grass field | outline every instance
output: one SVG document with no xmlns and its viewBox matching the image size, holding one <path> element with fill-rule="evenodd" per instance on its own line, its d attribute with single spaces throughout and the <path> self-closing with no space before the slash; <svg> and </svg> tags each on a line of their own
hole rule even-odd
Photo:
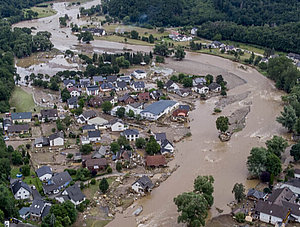
<svg viewBox="0 0 300 227">
<path fill-rule="evenodd" d="M 38 13 L 38 17 L 36 18 L 42 18 L 51 16 L 56 14 L 57 12 L 49 6 L 47 7 L 42 7 L 34 6 L 36 7 L 29 8 L 33 11 Z"/>
<path fill-rule="evenodd" d="M 94 37 L 94 39 L 110 41 L 110 42 L 114 42 L 125 43 L 125 38 L 120 36 L 114 35 L 107 35 L 109 36 Z M 131 39 L 127 38 L 127 40 L 126 44 L 137 45 L 143 45 L 154 46 L 154 44 L 151 44 L 147 42 L 140 40 Z"/>
<path fill-rule="evenodd" d="M 16 112 L 35 112 L 34 110 L 35 108 L 37 112 L 38 111 L 37 107 L 34 102 L 32 95 L 26 92 L 20 87 L 16 86 L 10 100 L 10 106 L 16 108 Z"/>
<path fill-rule="evenodd" d="M 107 225 L 111 220 L 96 220 L 90 219 L 86 221 L 86 226 L 89 227 L 103 227 Z"/>
<path fill-rule="evenodd" d="M 33 170 L 31 168 L 30 172 L 30 176 L 27 176 L 22 180 L 29 185 L 33 185 L 37 188 L 35 189 L 40 189 L 42 188 L 42 184 L 40 180 L 38 178 Z M 20 167 L 12 167 L 11 172 L 11 176 L 12 178 L 16 178 L 16 175 L 21 172 L 19 171 Z M 35 176 L 34 178 L 31 176 Z"/>
</svg>

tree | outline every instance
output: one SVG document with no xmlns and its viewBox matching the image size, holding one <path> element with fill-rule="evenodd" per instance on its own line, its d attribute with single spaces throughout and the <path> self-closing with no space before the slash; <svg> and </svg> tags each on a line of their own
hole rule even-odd
<svg viewBox="0 0 300 227">
<path fill-rule="evenodd" d="M 121 136 L 117 139 L 117 143 L 121 146 L 119 147 L 125 147 L 129 145 L 129 141 L 127 140 L 125 136 Z"/>
<path fill-rule="evenodd" d="M 89 144 L 85 144 L 81 146 L 80 151 L 81 153 L 85 155 L 90 154 L 92 150 L 93 150 L 92 145 Z"/>
<path fill-rule="evenodd" d="M 160 146 L 156 141 L 153 136 L 151 136 L 149 141 L 146 145 L 146 148 L 145 149 L 148 155 L 158 154 L 156 153 L 160 152 L 161 147 Z"/>
<path fill-rule="evenodd" d="M 70 92 L 66 89 L 68 88 L 64 88 L 61 92 L 61 97 L 63 102 L 65 102 L 70 98 L 71 98 Z"/>
<path fill-rule="evenodd" d="M 228 130 L 229 126 L 229 121 L 228 117 L 222 116 L 221 116 L 217 118 L 216 123 L 216 128 L 222 132 L 223 133 L 224 133 Z"/>
<path fill-rule="evenodd" d="M 211 84 L 213 82 L 214 78 L 212 75 L 208 74 L 207 74 L 205 78 L 206 80 L 207 85 Z"/>
<path fill-rule="evenodd" d="M 165 61 L 164 57 L 162 56 L 158 56 L 160 55 L 156 56 L 156 62 L 159 63 L 164 63 Z"/>
<path fill-rule="evenodd" d="M 295 161 L 298 162 L 296 161 L 300 160 L 300 144 L 298 141 L 298 143 L 292 146 L 290 151 L 290 155 L 293 156 Z"/>
<path fill-rule="evenodd" d="M 183 82 L 182 80 L 183 86 L 187 88 L 188 87 L 192 87 L 193 85 L 193 79 L 190 77 L 184 77 Z"/>
<path fill-rule="evenodd" d="M 178 220 L 178 223 L 187 223 L 188 225 L 189 226 L 194 227 L 205 226 L 205 221 L 207 217 L 208 213 L 208 203 L 204 197 L 203 195 L 192 192 L 184 192 L 183 194 L 179 195 L 175 198 L 174 197 L 174 202 L 177 206 L 177 211 L 182 213 L 178 216 L 177 222 Z"/>
<path fill-rule="evenodd" d="M 21 173 L 25 176 L 29 176 L 30 174 L 30 166 L 29 165 L 25 165 L 21 167 Z"/>
<path fill-rule="evenodd" d="M 123 107 L 121 107 L 117 109 L 116 113 L 117 117 L 122 118 L 125 116 L 125 108 Z"/>
<path fill-rule="evenodd" d="M 101 180 L 99 184 L 99 188 L 101 192 L 105 194 L 107 191 L 109 187 L 109 186 L 108 182 L 106 178 L 105 178 L 101 179 Z"/>
<path fill-rule="evenodd" d="M 283 127 L 286 127 L 289 131 L 290 132 L 292 131 L 297 120 L 296 113 L 292 106 L 288 105 L 290 106 L 284 106 L 284 110 L 285 111 L 281 112 L 281 116 L 277 117 L 277 122 L 281 123 Z"/>
<path fill-rule="evenodd" d="M 155 39 L 154 41 L 154 37 L 151 33 L 149 36 L 149 43 L 154 43 Z"/>
<path fill-rule="evenodd" d="M 250 154 L 248 157 L 247 162 L 248 172 L 249 170 L 250 174 L 256 177 L 258 177 L 260 176 L 262 172 L 266 171 L 266 165 L 268 153 L 267 149 L 260 147 L 255 147 L 251 149 Z"/>
<path fill-rule="evenodd" d="M 143 147 L 147 144 L 146 143 L 145 139 L 140 137 L 141 138 L 137 138 L 135 142 L 136 147 L 140 149 L 143 148 L 145 148 Z"/>
<path fill-rule="evenodd" d="M 224 83 L 224 80 L 222 75 L 217 75 L 216 79 L 216 83 L 220 84 Z"/>
<path fill-rule="evenodd" d="M 240 212 L 236 214 L 235 217 L 236 221 L 239 223 L 244 223 L 245 221 L 245 214 Z"/>
<path fill-rule="evenodd" d="M 102 103 L 101 107 L 104 112 L 105 113 L 109 113 L 111 110 L 113 106 L 112 105 L 109 101 L 106 101 Z"/>
<path fill-rule="evenodd" d="M 175 58 L 178 60 L 183 60 L 181 59 L 185 58 L 186 52 L 185 54 L 184 47 L 180 46 L 176 46 L 175 49 Z"/>
<path fill-rule="evenodd" d="M 0 184 L 0 210 L 2 210 L 6 218 L 13 217 L 17 217 L 18 214 L 17 209 L 15 206 L 15 201 L 10 190 L 6 185 L 2 184 Z"/>
<path fill-rule="evenodd" d="M 90 43 L 90 41 L 94 40 L 92 33 L 88 31 L 84 32 L 81 32 L 78 36 L 78 41 L 82 41 L 88 43 Z"/>
<path fill-rule="evenodd" d="M 129 113 L 128 111 L 127 115 L 129 118 L 134 118 L 135 116 L 135 114 L 133 110 L 129 110 Z"/>
<path fill-rule="evenodd" d="M 17 151 L 15 151 L 12 153 L 12 157 L 11 157 L 13 165 L 22 165 L 23 163 L 22 159 L 22 155 Z"/>
<path fill-rule="evenodd" d="M 235 201 L 236 199 L 239 204 L 246 196 L 245 193 L 245 188 L 243 184 L 241 183 L 236 183 L 233 188 L 232 192 L 234 195 Z"/>
<path fill-rule="evenodd" d="M 157 86 L 159 89 L 163 89 L 164 88 L 164 84 L 161 80 L 157 80 Z"/>
<path fill-rule="evenodd" d="M 139 33 L 136 31 L 134 30 L 133 29 L 130 33 L 131 38 L 134 39 L 138 39 L 139 37 Z"/>
<path fill-rule="evenodd" d="M 116 170 L 119 172 L 123 171 L 122 170 L 122 164 L 119 160 L 116 164 Z"/>
<path fill-rule="evenodd" d="M 119 150 L 120 152 L 120 145 L 116 142 L 112 142 L 110 145 L 110 149 L 115 155 Z"/>
<path fill-rule="evenodd" d="M 194 184 L 194 192 L 197 193 L 203 194 L 208 203 L 208 204 L 210 208 L 213 204 L 214 199 L 212 194 L 213 194 L 214 189 L 213 185 L 214 181 L 214 178 L 211 176 L 199 176 L 195 179 Z"/>
<path fill-rule="evenodd" d="M 266 169 L 271 175 L 278 176 L 281 172 L 282 171 L 281 162 L 279 158 L 280 157 L 278 157 L 274 154 L 273 153 L 269 153 L 267 156 Z"/>
<path fill-rule="evenodd" d="M 275 135 L 271 140 L 266 141 L 266 145 L 269 152 L 273 153 L 280 158 L 281 157 L 281 153 L 283 153 L 288 146 L 288 145 L 287 141 L 283 138 Z"/>
<path fill-rule="evenodd" d="M 166 42 L 163 42 L 155 44 L 155 46 L 153 50 L 154 54 L 157 54 L 158 55 L 167 57 L 168 56 L 172 53 L 171 52 L 168 47 Z"/>
</svg>

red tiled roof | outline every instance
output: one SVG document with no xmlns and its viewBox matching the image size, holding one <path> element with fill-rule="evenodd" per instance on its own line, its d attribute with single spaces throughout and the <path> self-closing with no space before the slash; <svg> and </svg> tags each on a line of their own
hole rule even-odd
<svg viewBox="0 0 300 227">
<path fill-rule="evenodd" d="M 145 162 L 146 166 L 153 166 L 157 167 L 160 166 L 164 166 L 166 165 L 166 161 L 164 156 L 162 155 L 157 155 L 153 156 L 148 156 L 147 155 L 146 160 Z"/>
<path fill-rule="evenodd" d="M 183 109 L 178 109 L 176 110 L 171 114 L 175 117 L 180 116 L 187 116 L 188 115 L 188 111 Z"/>
</svg>

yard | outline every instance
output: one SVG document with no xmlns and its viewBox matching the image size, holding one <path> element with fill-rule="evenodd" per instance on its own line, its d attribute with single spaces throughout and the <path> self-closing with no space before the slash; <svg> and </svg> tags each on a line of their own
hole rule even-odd
<svg viewBox="0 0 300 227">
<path fill-rule="evenodd" d="M 42 184 L 41 182 L 36 175 L 36 174 L 33 170 L 32 168 L 30 171 L 30 175 L 25 177 L 23 176 L 22 178 L 23 182 L 27 183 L 29 185 L 34 185 L 38 190 L 42 188 Z M 14 166 L 13 166 L 11 170 L 11 176 L 12 178 L 16 178 L 16 176 L 19 172 L 20 174 L 20 167 Z"/>
<path fill-rule="evenodd" d="M 37 6 L 30 8 L 31 10 L 38 13 L 37 19 L 38 18 L 42 18 L 51 16 L 56 14 L 57 12 L 48 5 L 48 7 L 39 7 Z"/>
<path fill-rule="evenodd" d="M 16 112 L 35 112 L 35 109 L 37 112 L 37 107 L 34 102 L 32 95 L 33 94 L 28 93 L 25 91 L 20 87 L 16 86 L 10 100 L 10 106 L 16 108 Z"/>
</svg>

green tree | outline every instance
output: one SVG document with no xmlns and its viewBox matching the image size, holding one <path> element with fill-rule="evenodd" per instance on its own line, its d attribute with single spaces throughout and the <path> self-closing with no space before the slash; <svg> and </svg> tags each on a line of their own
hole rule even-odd
<svg viewBox="0 0 300 227">
<path fill-rule="evenodd" d="M 14 151 L 12 154 L 11 160 L 12 158 L 12 164 L 15 165 L 22 165 L 23 163 L 22 159 L 22 155 L 17 151 Z"/>
<path fill-rule="evenodd" d="M 116 170 L 119 172 L 123 171 L 122 170 L 122 164 L 119 160 L 116 164 Z"/>
<path fill-rule="evenodd" d="M 194 181 L 194 192 L 197 193 L 202 194 L 207 201 L 210 208 L 213 204 L 214 200 L 213 196 L 214 186 L 213 188 L 214 178 L 211 176 L 198 176 Z"/>
<path fill-rule="evenodd" d="M 85 144 L 81 146 L 80 151 L 81 153 L 85 155 L 90 154 L 92 150 L 93 150 L 92 145 L 89 144 Z"/>
<path fill-rule="evenodd" d="M 240 212 L 236 214 L 235 217 L 236 221 L 239 223 L 244 223 L 245 221 L 245 214 Z"/>
<path fill-rule="evenodd" d="M 105 194 L 107 191 L 109 187 L 109 186 L 108 182 L 106 178 L 105 178 L 101 179 L 101 180 L 99 184 L 99 188 L 101 192 Z"/>
<path fill-rule="evenodd" d="M 130 32 L 130 35 L 133 40 L 134 39 L 139 39 L 139 33 L 137 31 L 133 30 Z"/>
<path fill-rule="evenodd" d="M 185 58 L 186 52 L 185 54 L 184 47 L 180 46 L 176 46 L 175 49 L 175 58 L 178 60 L 183 60 L 181 59 Z"/>
<path fill-rule="evenodd" d="M 193 85 L 193 79 L 189 77 L 185 77 L 182 82 L 184 87 L 192 87 Z"/>
<path fill-rule="evenodd" d="M 5 219 L 4 214 L 4 213 L 1 209 L 0 211 L 0 223 L 4 223 L 4 217 Z"/>
<path fill-rule="evenodd" d="M 129 113 L 128 111 L 127 115 L 129 118 L 134 118 L 135 116 L 135 114 L 133 110 L 129 110 Z"/>
<path fill-rule="evenodd" d="M 120 152 L 120 145 L 116 142 L 112 142 L 110 145 L 110 149 L 115 155 L 119 150 Z"/>
<path fill-rule="evenodd" d="M 159 144 L 156 141 L 153 136 L 151 136 L 149 142 L 146 144 L 146 148 L 145 149 L 148 155 L 151 155 L 159 153 L 161 148 Z"/>
<path fill-rule="evenodd" d="M 156 84 L 157 82 L 157 86 L 159 89 L 163 89 L 164 88 L 164 84 L 161 80 L 157 80 Z"/>
<path fill-rule="evenodd" d="M 207 74 L 205 78 L 208 86 L 210 84 L 213 82 L 214 78 L 212 75 L 208 74 Z"/>
<path fill-rule="evenodd" d="M 280 158 L 281 157 L 281 153 L 283 153 L 288 146 L 288 145 L 287 141 L 283 138 L 275 135 L 271 140 L 266 141 L 266 145 L 269 152 L 273 153 Z"/>
<path fill-rule="evenodd" d="M 25 165 L 21 167 L 21 173 L 25 176 L 29 176 L 30 174 L 30 166 L 29 165 Z"/>
<path fill-rule="evenodd" d="M 255 147 L 251 149 L 250 154 L 248 157 L 247 162 L 248 172 L 249 170 L 250 174 L 256 177 L 258 177 L 260 176 L 262 172 L 266 171 L 266 165 L 268 158 L 268 153 L 267 149 L 260 147 Z"/>
<path fill-rule="evenodd" d="M 277 117 L 277 122 L 281 123 L 283 127 L 287 128 L 290 132 L 292 131 L 296 123 L 297 119 L 295 111 L 292 106 L 288 105 L 290 106 L 284 106 L 284 110 L 285 111 L 281 112 L 281 116 Z"/>
<path fill-rule="evenodd" d="M 275 176 L 278 176 L 281 172 L 282 171 L 281 162 L 279 158 L 280 157 L 278 157 L 274 154 L 273 153 L 269 153 L 267 156 L 266 169 L 267 171 Z"/>
<path fill-rule="evenodd" d="M 122 118 L 125 116 L 125 108 L 123 107 L 121 107 L 117 109 L 116 113 L 117 117 Z"/>
<path fill-rule="evenodd" d="M 234 195 L 235 201 L 236 199 L 239 204 L 246 196 L 245 193 L 245 188 L 243 184 L 241 183 L 236 183 L 233 188 L 232 192 Z"/>
<path fill-rule="evenodd" d="M 300 144 L 298 141 L 298 143 L 292 146 L 290 151 L 290 155 L 293 156 L 295 161 L 296 161 L 300 160 Z"/>
<path fill-rule="evenodd" d="M 166 57 L 170 55 L 172 51 L 170 51 L 166 42 L 163 42 L 155 44 L 155 46 L 153 50 L 154 54 L 161 55 L 159 56 L 164 56 Z"/>
<path fill-rule="evenodd" d="M 154 43 L 155 39 L 154 41 L 154 37 L 151 33 L 149 36 L 149 43 Z"/>
<path fill-rule="evenodd" d="M 117 139 L 117 143 L 122 147 L 125 147 L 129 145 L 129 141 L 127 140 L 125 136 L 121 136 Z"/>
<path fill-rule="evenodd" d="M 106 101 L 102 103 L 101 107 L 104 113 L 109 113 L 111 110 L 113 106 L 112 105 L 109 101 Z"/>
<path fill-rule="evenodd" d="M 160 55 L 156 56 L 156 62 L 159 63 L 164 63 L 165 61 L 164 57 L 162 56 L 158 56 Z"/>
<path fill-rule="evenodd" d="M 70 92 L 66 89 L 68 88 L 64 88 L 61 92 L 61 97 L 63 102 L 65 102 L 70 98 L 71 98 Z"/>
<path fill-rule="evenodd" d="M 140 149 L 145 147 L 146 143 L 145 139 L 140 137 L 141 138 L 137 138 L 135 142 L 136 147 Z"/>
<path fill-rule="evenodd" d="M 17 209 L 15 206 L 15 201 L 10 190 L 6 185 L 2 184 L 0 184 L 0 210 L 2 210 L 6 218 L 13 217 L 17 217 L 18 211 L 17 213 Z"/>
<path fill-rule="evenodd" d="M 219 130 L 223 133 L 227 131 L 229 127 L 229 121 L 228 117 L 222 116 L 221 116 L 217 118 L 216 123 L 216 128 Z"/>
</svg>

